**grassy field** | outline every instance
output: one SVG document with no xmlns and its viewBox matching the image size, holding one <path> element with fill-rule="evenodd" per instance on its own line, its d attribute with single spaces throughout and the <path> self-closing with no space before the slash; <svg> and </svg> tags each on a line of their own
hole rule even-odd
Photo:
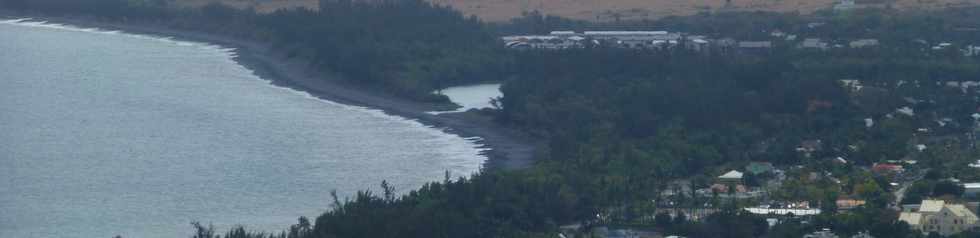
<svg viewBox="0 0 980 238">
<path fill-rule="evenodd" d="M 706 11 L 753 11 L 757 10 L 807 13 L 831 7 L 840 0 L 729 0 L 679 0 L 429 0 L 435 3 L 449 5 L 469 15 L 475 15 L 487 21 L 504 21 L 520 16 L 523 12 L 536 10 L 544 13 L 582 20 L 603 21 L 646 19 L 655 19 L 673 15 L 688 15 Z M 189 6 L 198 6 L 214 1 L 218 1 L 237 7 L 254 7 L 260 11 L 267 12 L 282 8 L 305 7 L 316 9 L 318 0 L 177 0 L 181 4 Z M 884 7 L 888 6 L 901 9 L 926 9 L 972 5 L 980 4 L 980 0 L 858 0 L 859 5 L 866 6 Z"/>
</svg>

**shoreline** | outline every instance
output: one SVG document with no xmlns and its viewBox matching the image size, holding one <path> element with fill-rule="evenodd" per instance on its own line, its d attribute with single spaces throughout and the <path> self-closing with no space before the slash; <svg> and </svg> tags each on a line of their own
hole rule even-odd
<svg viewBox="0 0 980 238">
<path fill-rule="evenodd" d="M 480 137 L 476 143 L 486 150 L 480 154 L 487 157 L 481 170 L 518 170 L 531 167 L 534 163 L 539 142 L 519 131 L 494 123 L 491 118 L 471 112 L 431 114 L 427 112 L 447 109 L 444 105 L 416 102 L 334 80 L 340 76 L 317 72 L 307 67 L 307 61 L 289 59 L 265 44 L 212 33 L 173 29 L 165 26 L 142 23 L 118 23 L 101 21 L 93 18 L 49 16 L 38 14 L 21 14 L 0 10 L 0 18 L 16 19 L 29 18 L 33 20 L 86 28 L 97 28 L 101 30 L 117 30 L 125 33 L 169 37 L 176 39 L 210 44 L 233 49 L 236 54 L 233 60 L 244 67 L 253 71 L 255 75 L 275 85 L 309 93 L 317 98 L 338 103 L 380 110 L 387 114 L 414 120 L 444 132 L 465 138 Z"/>
</svg>

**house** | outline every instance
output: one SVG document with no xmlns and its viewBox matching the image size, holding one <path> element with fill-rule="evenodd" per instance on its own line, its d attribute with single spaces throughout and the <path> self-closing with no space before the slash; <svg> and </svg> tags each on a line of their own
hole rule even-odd
<svg viewBox="0 0 980 238">
<path fill-rule="evenodd" d="M 914 118 L 915 114 L 914 109 L 911 108 L 907 106 L 904 107 L 896 109 L 896 112 L 909 116 L 913 116 Z"/>
<path fill-rule="evenodd" d="M 971 57 L 976 56 L 980 56 L 980 46 L 969 45 L 962 50 L 964 55 L 964 56 Z"/>
<path fill-rule="evenodd" d="M 767 216 L 813 216 L 821 214 L 821 209 L 811 208 L 772 208 L 752 207 L 748 207 L 743 209 L 745 211 L 753 214 Z"/>
<path fill-rule="evenodd" d="M 771 50 L 772 46 L 772 41 L 739 41 L 738 44 L 738 48 L 744 52 L 755 53 L 767 53 Z"/>
<path fill-rule="evenodd" d="M 599 237 L 612 238 L 647 238 L 662 237 L 662 235 L 656 231 L 652 231 L 636 229 L 621 229 L 605 227 L 598 227 L 593 229 L 593 233 Z"/>
<path fill-rule="evenodd" d="M 582 47 L 582 42 L 577 38 L 554 35 L 546 35 L 542 36 L 538 35 L 525 35 L 521 36 L 505 36 L 501 38 L 507 48 L 514 49 L 559 49 L 578 48 Z"/>
<path fill-rule="evenodd" d="M 932 47 L 933 50 L 944 50 L 952 46 L 952 43 L 946 42 L 942 42 L 937 45 Z"/>
<path fill-rule="evenodd" d="M 854 198 L 841 197 L 836 200 L 836 205 L 838 210 L 841 211 L 848 211 L 856 208 L 866 204 L 865 200 L 854 199 Z"/>
<path fill-rule="evenodd" d="M 711 41 L 714 48 L 718 49 L 719 51 L 723 53 L 727 53 L 738 45 L 738 43 L 735 39 L 729 38 L 720 38 L 722 39 L 718 39 Z"/>
<path fill-rule="evenodd" d="M 748 188 L 743 185 L 739 184 L 733 185 L 717 183 L 713 184 L 710 188 L 711 191 L 720 194 L 728 194 L 729 192 L 740 193 L 746 193 L 749 191 Z M 731 189 L 735 189 L 732 192 Z"/>
<path fill-rule="evenodd" d="M 648 48 L 665 45 L 677 45 L 682 38 L 680 33 L 673 33 L 665 31 L 585 31 L 581 36 L 595 40 L 603 41 L 614 42 L 624 47 L 631 48 Z"/>
<path fill-rule="evenodd" d="M 841 0 L 841 1 L 833 6 L 834 11 L 848 11 L 857 8 L 857 6 L 855 0 Z"/>
<path fill-rule="evenodd" d="M 549 35 L 558 36 L 576 36 L 577 34 L 573 31 L 553 31 L 549 33 L 551 34 Z"/>
<path fill-rule="evenodd" d="M 710 42 L 703 37 L 690 37 L 686 43 L 687 44 L 685 44 L 687 48 L 699 52 L 708 50 L 709 46 L 710 46 Z"/>
<path fill-rule="evenodd" d="M 773 163 L 765 162 L 750 162 L 745 168 L 746 172 L 752 175 L 760 175 L 769 173 L 773 172 L 776 168 L 771 164 Z"/>
<path fill-rule="evenodd" d="M 855 79 L 842 79 L 838 81 L 843 88 L 848 90 L 848 91 L 853 93 L 858 92 L 864 87 L 862 81 Z"/>
<path fill-rule="evenodd" d="M 743 173 L 736 170 L 732 170 L 718 177 L 718 182 L 740 184 L 742 181 L 743 177 Z"/>
<path fill-rule="evenodd" d="M 853 235 L 855 236 L 851 236 L 851 238 L 874 238 L 873 236 L 868 233 L 869 232 L 863 231 L 865 232 L 858 232 L 860 233 Z"/>
<path fill-rule="evenodd" d="M 743 193 L 749 191 L 743 184 L 742 186 L 743 173 L 735 170 L 732 170 L 718 177 L 717 178 L 717 182 L 710 187 L 711 191 L 718 193 L 728 193 L 734 190 L 734 192 Z"/>
<path fill-rule="evenodd" d="M 771 32 L 770 31 L 770 36 L 777 38 L 781 38 L 787 35 L 785 34 L 787 33 L 780 31 L 782 30 L 775 30 Z"/>
<path fill-rule="evenodd" d="M 963 183 L 964 191 L 963 196 L 968 197 L 974 198 L 978 197 L 978 194 L 980 194 L 980 183 L 965 183 L 964 185 Z"/>
<path fill-rule="evenodd" d="M 830 231 L 832 230 L 825 228 L 824 229 L 808 234 L 804 235 L 803 238 L 838 238 L 840 237 Z"/>
<path fill-rule="evenodd" d="M 849 44 L 851 48 L 857 48 L 874 47 L 879 45 L 879 41 L 876 39 L 858 39 L 860 40 L 851 41 Z"/>
<path fill-rule="evenodd" d="M 817 139 L 815 140 L 808 140 L 802 141 L 798 147 L 796 149 L 797 153 L 798 152 L 804 153 L 805 157 L 809 157 L 815 152 L 821 151 L 823 148 L 822 140 Z"/>
<path fill-rule="evenodd" d="M 900 214 L 899 220 L 908 223 L 912 228 L 920 231 L 925 234 L 934 232 L 943 236 L 947 236 L 959 233 L 976 227 L 978 217 L 963 204 L 950 204 L 940 200 L 923 200 L 919 207 L 918 211 L 904 212 Z"/>
<path fill-rule="evenodd" d="M 802 40 L 804 41 L 800 43 L 800 48 L 807 49 L 811 49 L 826 50 L 828 46 L 827 42 L 823 42 L 820 38 L 807 38 Z"/>
<path fill-rule="evenodd" d="M 893 175 L 898 174 L 904 172 L 904 167 L 901 165 L 886 163 L 875 163 L 871 169 L 873 173 L 878 174 Z"/>
</svg>

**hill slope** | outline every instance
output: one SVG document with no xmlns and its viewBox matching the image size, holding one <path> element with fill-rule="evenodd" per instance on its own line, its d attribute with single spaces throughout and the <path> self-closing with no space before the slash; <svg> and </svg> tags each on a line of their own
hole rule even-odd
<svg viewBox="0 0 980 238">
<path fill-rule="evenodd" d="M 729 0 L 679 0 L 429 0 L 435 3 L 449 5 L 469 15 L 475 15 L 487 21 L 504 21 L 520 16 L 523 12 L 536 10 L 548 14 L 583 20 L 604 21 L 647 19 L 654 19 L 674 15 L 688 15 L 706 11 L 770 11 L 810 13 L 817 10 L 831 8 L 839 0 Z M 182 5 L 198 6 L 214 1 L 219 1 L 237 7 L 254 7 L 260 11 L 267 12 L 281 8 L 304 7 L 316 9 L 318 0 L 178 0 Z M 947 7 L 954 7 L 980 4 L 979 0 L 857 0 L 859 6 L 891 7 L 902 9 L 929 9 Z"/>
</svg>

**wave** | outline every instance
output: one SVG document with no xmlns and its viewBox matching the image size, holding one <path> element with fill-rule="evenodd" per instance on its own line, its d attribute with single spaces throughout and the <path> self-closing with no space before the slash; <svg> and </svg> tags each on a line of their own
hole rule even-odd
<svg viewBox="0 0 980 238">
<path fill-rule="evenodd" d="M 89 28 L 77 26 L 69 24 L 56 23 L 40 20 L 36 20 L 32 18 L 20 18 L 18 19 L 0 19 L 0 24 L 13 25 L 25 27 L 60 30 L 67 31 L 82 32 L 99 34 L 118 35 L 134 38 L 152 40 L 166 43 L 184 47 L 197 47 L 204 50 L 215 50 L 224 53 L 230 53 L 236 49 L 214 45 L 209 43 L 189 41 L 176 39 L 174 37 L 149 35 L 130 33 L 118 30 L 111 30 L 99 28 Z"/>
<path fill-rule="evenodd" d="M 481 143 L 484 138 L 476 137 L 462 137 L 452 134 L 445 128 L 440 128 L 424 124 L 418 120 L 389 114 L 381 110 L 361 106 L 349 105 L 323 99 L 305 91 L 274 85 L 271 80 L 260 77 L 253 71 L 235 62 L 245 74 L 249 74 L 255 78 L 268 82 L 268 86 L 283 90 L 289 93 L 300 95 L 309 100 L 313 100 L 345 110 L 367 114 L 373 117 L 382 118 L 394 122 L 408 124 L 409 128 L 414 128 L 419 132 L 426 134 L 433 140 L 440 144 L 449 145 L 435 148 L 440 154 L 457 155 L 466 154 L 474 149 L 481 153 L 492 150 Z M 0 20 L 0 24 L 4 24 L 31 27 L 100 34 L 116 35 L 156 41 L 183 47 L 196 47 L 202 50 L 216 52 L 231 60 L 238 55 L 237 49 L 204 42 L 185 41 L 166 36 L 159 36 L 129 33 L 117 30 L 109 30 L 97 28 L 87 28 L 66 24 L 53 23 L 27 18 L 18 19 Z M 480 169 L 466 168 L 473 165 L 466 161 L 446 161 L 451 163 L 450 167 L 465 171 L 477 171 Z M 448 112 L 428 112 L 434 114 Z M 465 143 L 458 143 L 461 138 Z"/>
</svg>

